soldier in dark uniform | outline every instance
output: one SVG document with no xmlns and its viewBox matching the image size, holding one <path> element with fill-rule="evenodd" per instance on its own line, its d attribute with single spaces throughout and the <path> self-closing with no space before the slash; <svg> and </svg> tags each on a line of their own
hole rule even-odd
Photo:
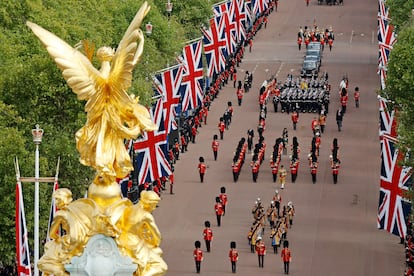
<svg viewBox="0 0 414 276">
<path fill-rule="evenodd" d="M 248 146 L 248 151 L 251 152 L 253 144 L 254 132 L 254 130 L 253 129 L 249 129 L 247 132 L 248 136 L 247 140 Z"/>
</svg>

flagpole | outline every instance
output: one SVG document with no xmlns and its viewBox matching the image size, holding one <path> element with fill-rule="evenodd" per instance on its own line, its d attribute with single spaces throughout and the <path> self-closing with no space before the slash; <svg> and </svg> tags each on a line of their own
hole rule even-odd
<svg viewBox="0 0 414 276">
<path fill-rule="evenodd" d="M 170 66 L 168 67 L 155 72 L 153 75 L 154 75 L 165 72 L 165 71 L 181 66 L 181 64 L 175 64 L 177 65 Z"/>
<path fill-rule="evenodd" d="M 37 266 L 39 258 L 39 146 L 42 141 L 43 130 L 39 128 L 39 125 L 37 124 L 35 129 L 32 130 L 33 137 L 33 141 L 36 145 L 35 156 L 35 189 L 34 212 L 34 276 L 39 276 L 39 271 Z"/>
<path fill-rule="evenodd" d="M 201 36 L 202 37 L 195 38 L 191 40 L 187 41 L 182 44 L 185 44 L 186 45 L 194 42 L 200 40 L 202 40 L 203 37 Z"/>
</svg>

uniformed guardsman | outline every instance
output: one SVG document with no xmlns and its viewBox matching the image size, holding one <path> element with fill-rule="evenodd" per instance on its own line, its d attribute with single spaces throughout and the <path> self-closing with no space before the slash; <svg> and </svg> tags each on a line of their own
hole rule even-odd
<svg viewBox="0 0 414 276">
<path fill-rule="evenodd" d="M 220 193 L 219 197 L 223 207 L 223 216 L 225 215 L 226 211 L 226 207 L 228 203 L 228 197 L 226 193 L 226 189 L 225 187 L 221 187 L 220 189 Z"/>
<path fill-rule="evenodd" d="M 297 111 L 295 110 L 297 109 L 293 110 L 291 117 L 292 122 L 293 126 L 293 130 L 296 130 L 298 121 L 299 119 L 299 115 Z"/>
<path fill-rule="evenodd" d="M 291 252 L 289 248 L 289 244 L 287 240 L 286 239 L 283 243 L 283 247 L 284 247 L 281 252 L 281 258 L 284 264 L 284 272 L 285 274 L 289 274 L 289 266 L 292 258 L 291 257 Z"/>
<path fill-rule="evenodd" d="M 216 133 L 213 137 L 212 146 L 213 154 L 215 162 L 217 159 L 218 154 L 219 142 L 217 141 L 218 137 L 218 136 Z"/>
<path fill-rule="evenodd" d="M 236 273 L 236 264 L 238 259 L 238 255 L 239 255 L 237 250 L 236 249 L 236 242 L 232 241 L 230 244 L 229 258 L 231 263 L 231 265 L 232 273 Z"/>
<path fill-rule="evenodd" d="M 211 243 L 213 239 L 213 232 L 210 226 L 210 222 L 209 221 L 205 221 L 204 226 L 205 224 L 205 229 L 203 231 L 203 239 L 204 237 L 207 252 L 210 252 L 211 247 Z"/>
<path fill-rule="evenodd" d="M 217 196 L 215 200 L 216 202 L 214 206 L 216 216 L 217 220 L 217 226 L 220 227 L 221 225 L 221 218 L 223 214 L 223 206 L 221 202 L 219 197 Z"/>
<path fill-rule="evenodd" d="M 354 99 L 356 108 L 359 108 L 359 100 L 360 96 L 359 87 L 355 87 L 354 94 Z"/>
<path fill-rule="evenodd" d="M 220 121 L 218 125 L 218 127 L 220 135 L 220 139 L 223 140 L 224 134 L 224 133 L 226 126 L 224 120 L 223 116 L 222 118 L 221 116 Z"/>
<path fill-rule="evenodd" d="M 200 177 L 200 182 L 203 183 L 204 179 L 204 177 L 206 170 L 207 167 L 205 163 L 204 164 L 204 159 L 203 157 L 199 157 L 199 161 L 200 163 L 198 165 L 198 169 Z"/>
<path fill-rule="evenodd" d="M 281 189 L 284 189 L 285 184 L 286 180 L 286 174 L 287 176 L 286 169 L 285 170 L 284 165 L 281 165 L 279 172 L 279 181 L 281 185 Z"/>
<path fill-rule="evenodd" d="M 266 247 L 263 241 L 261 236 L 258 236 L 256 240 L 256 252 L 258 256 L 259 267 L 264 267 L 264 257 L 266 254 Z"/>
<path fill-rule="evenodd" d="M 196 272 L 199 273 L 200 273 L 201 265 L 202 260 L 203 262 L 203 252 L 200 248 L 201 246 L 201 242 L 197 240 L 196 242 L 195 240 L 195 248 L 193 252 L 193 256 L 195 261 L 196 268 Z"/>
</svg>

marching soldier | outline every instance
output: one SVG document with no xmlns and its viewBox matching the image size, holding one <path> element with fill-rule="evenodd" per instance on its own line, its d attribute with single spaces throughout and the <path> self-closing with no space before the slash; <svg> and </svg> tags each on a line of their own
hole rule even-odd
<svg viewBox="0 0 414 276">
<path fill-rule="evenodd" d="M 210 252 L 211 244 L 212 239 L 213 241 L 213 232 L 211 228 L 210 227 L 210 223 L 209 221 L 205 221 L 205 229 L 203 231 L 203 236 L 205 241 L 206 247 L 207 252 Z"/>
<path fill-rule="evenodd" d="M 297 111 L 296 110 L 295 108 L 292 113 L 291 118 L 293 125 L 293 130 L 296 130 L 297 124 L 299 119 L 299 115 Z"/>
<path fill-rule="evenodd" d="M 318 167 L 317 157 L 315 153 L 313 153 L 310 158 L 311 159 L 310 170 L 312 178 L 312 183 L 315 184 L 316 182 L 317 169 Z"/>
<path fill-rule="evenodd" d="M 295 211 L 292 201 L 289 201 L 286 209 L 287 215 L 287 219 L 288 217 L 290 228 L 293 224 L 293 218 L 295 214 Z"/>
<path fill-rule="evenodd" d="M 334 185 L 335 184 L 337 183 L 340 165 L 339 154 L 339 148 L 337 140 L 337 138 L 334 138 L 333 143 L 332 149 L 332 153 L 330 156 L 331 165 L 332 171 Z"/>
<path fill-rule="evenodd" d="M 232 167 L 233 177 L 233 181 L 235 182 L 239 181 L 238 180 L 240 169 L 240 162 L 238 157 L 236 155 L 233 159 Z"/>
<path fill-rule="evenodd" d="M 297 177 L 298 171 L 299 161 L 296 159 L 292 159 L 291 162 L 290 166 L 291 176 L 292 183 L 295 183 Z"/>
<path fill-rule="evenodd" d="M 259 155 L 255 154 L 251 163 L 252 173 L 253 182 L 257 182 L 258 174 L 259 173 L 260 161 L 258 160 L 258 156 Z"/>
<path fill-rule="evenodd" d="M 212 147 L 214 158 L 215 162 L 217 159 L 218 154 L 219 142 L 216 140 L 218 139 L 218 135 L 216 134 L 213 136 Z"/>
<path fill-rule="evenodd" d="M 248 151 L 251 152 L 253 144 L 254 132 L 254 130 L 253 129 L 249 129 L 247 132 L 248 136 L 247 139 L 248 147 Z"/>
<path fill-rule="evenodd" d="M 257 237 L 256 246 L 256 252 L 258 256 L 259 267 L 264 267 L 264 257 L 266 253 L 266 247 L 263 241 L 261 236 L 259 236 Z"/>
<path fill-rule="evenodd" d="M 220 227 L 221 225 L 221 218 L 224 212 L 223 210 L 223 206 L 220 200 L 220 197 L 217 196 L 215 200 L 216 202 L 214 206 L 216 216 L 217 220 L 217 226 Z"/>
<path fill-rule="evenodd" d="M 281 167 L 279 171 L 279 181 L 281 185 L 281 189 L 284 189 L 284 187 L 286 180 L 286 170 L 282 164 Z"/>
<path fill-rule="evenodd" d="M 236 265 L 238 258 L 238 251 L 236 249 L 236 242 L 232 241 L 230 244 L 229 258 L 231 263 L 232 273 L 236 273 Z"/>
<path fill-rule="evenodd" d="M 360 96 L 359 87 L 355 87 L 354 95 L 354 99 L 356 108 L 359 108 L 359 100 Z"/>
<path fill-rule="evenodd" d="M 220 139 L 223 140 L 224 134 L 224 133 L 226 126 L 224 122 L 224 118 L 222 117 L 221 116 L 220 121 L 218 125 L 218 127 L 220 135 Z"/>
<path fill-rule="evenodd" d="M 277 156 L 275 156 L 273 155 L 271 160 L 270 162 L 271 170 L 274 184 L 276 182 L 277 178 L 278 171 L 278 167 Z"/>
<path fill-rule="evenodd" d="M 194 260 L 195 260 L 196 270 L 197 273 L 200 273 L 201 265 L 202 260 L 203 262 L 203 252 L 200 248 L 201 246 L 201 242 L 197 240 L 196 242 L 195 240 L 195 248 L 193 252 Z"/>
<path fill-rule="evenodd" d="M 225 214 L 226 210 L 226 206 L 228 202 L 228 198 L 226 193 L 226 189 L 225 187 L 221 187 L 220 190 L 221 193 L 220 193 L 219 197 L 223 207 L 223 217 Z"/>
<path fill-rule="evenodd" d="M 326 122 L 326 116 L 324 112 L 325 111 L 322 111 L 319 117 L 319 121 L 320 129 L 321 133 L 324 133 Z"/>
<path fill-rule="evenodd" d="M 289 274 L 289 267 L 291 260 L 291 252 L 289 248 L 289 244 L 287 240 L 286 239 L 283 243 L 283 248 L 281 253 L 281 257 L 284 264 L 284 272 L 285 274 Z"/>
<path fill-rule="evenodd" d="M 274 194 L 273 199 L 272 199 L 275 204 L 275 207 L 277 211 L 277 217 L 281 216 L 280 215 L 280 207 L 282 200 L 282 199 L 279 193 L 278 194 L 278 190 L 276 189 Z"/>
<path fill-rule="evenodd" d="M 206 170 L 207 167 L 205 163 L 204 164 L 204 159 L 203 157 L 199 157 L 199 160 L 200 164 L 199 162 L 198 167 L 200 178 L 200 182 L 203 183 L 204 179 L 204 177 Z"/>
<path fill-rule="evenodd" d="M 241 106 L 243 97 L 244 95 L 244 90 L 243 90 L 241 81 L 239 81 L 238 87 L 236 92 L 238 101 L 238 105 Z"/>
</svg>

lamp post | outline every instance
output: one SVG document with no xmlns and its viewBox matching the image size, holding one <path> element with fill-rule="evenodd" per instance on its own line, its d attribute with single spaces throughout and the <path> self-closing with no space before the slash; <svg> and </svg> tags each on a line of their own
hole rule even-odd
<svg viewBox="0 0 414 276">
<path fill-rule="evenodd" d="M 152 26 L 151 22 L 149 22 L 145 25 L 146 31 L 146 33 L 148 36 L 152 34 L 153 24 Z"/>
<path fill-rule="evenodd" d="M 37 265 L 39 258 L 39 145 L 41 144 L 43 135 L 43 129 L 41 129 L 37 123 L 34 130 L 32 128 L 33 141 L 36 146 L 35 155 L 35 189 L 34 212 L 34 276 L 38 276 L 39 272 Z"/>
<path fill-rule="evenodd" d="M 172 11 L 173 5 L 170 0 L 168 0 L 168 2 L 166 4 L 166 10 L 168 18 L 169 19 L 171 15 Z"/>
</svg>

